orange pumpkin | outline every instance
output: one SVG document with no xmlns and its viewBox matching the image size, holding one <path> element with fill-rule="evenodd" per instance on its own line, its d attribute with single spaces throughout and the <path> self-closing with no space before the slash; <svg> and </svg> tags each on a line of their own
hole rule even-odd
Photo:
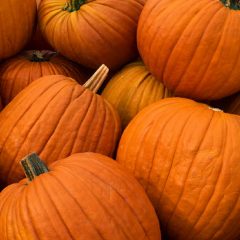
<svg viewBox="0 0 240 240">
<path fill-rule="evenodd" d="M 63 75 L 68 76 L 73 78 L 82 84 L 87 80 L 87 76 L 84 72 L 83 67 L 82 69 L 77 65 L 69 61 L 63 57 L 58 55 L 54 52 L 48 51 L 26 51 L 11 59 L 7 60 L 0 65 L 0 95 L 2 96 L 3 104 L 5 105 L 9 103 L 15 96 L 32 82 L 37 79 L 43 76 L 50 75 Z"/>
<path fill-rule="evenodd" d="M 145 189 L 153 204 L 159 217 L 162 229 L 168 239 L 181 240 L 233 240 L 240 239 L 240 229 L 238 224 L 240 220 L 240 152 L 239 148 L 240 136 L 240 116 L 227 114 L 216 109 L 211 109 L 207 105 L 198 103 L 188 99 L 174 98 L 166 98 L 145 108 L 133 119 L 125 130 L 121 139 L 117 155 L 117 161 L 135 175 Z"/>
<path fill-rule="evenodd" d="M 240 83 L 239 79 L 240 71 L 240 59 L 239 55 L 240 49 L 240 32 L 237 30 L 240 26 L 239 10 L 240 10 L 239 0 L 204 0 L 200 1 L 192 0 L 187 1 L 181 0 L 148 0 L 140 17 L 138 28 L 138 47 L 144 62 L 152 74 L 177 96 L 206 100 L 219 99 L 240 91 Z"/>
<path fill-rule="evenodd" d="M 1 31 L 0 32 L 0 59 L 8 58 L 8 57 L 12 56 L 20 51 L 27 43 L 30 39 L 34 28 L 36 13 L 36 0 L 25 0 L 20 3 L 19 4 L 19 0 L 8 0 L 6 1 L 1 1 L 0 20 Z"/>
<path fill-rule="evenodd" d="M 11 239 L 18 240 L 26 239 L 39 240 L 53 239 L 64 240 L 127 240 L 147 239 L 150 240 L 161 240 L 160 233 L 157 217 L 152 206 L 140 184 L 129 174 L 124 171 L 118 164 L 111 159 L 100 154 L 88 153 L 82 154 L 75 154 L 65 159 L 60 160 L 50 166 L 50 170 L 35 155 L 31 155 L 22 161 L 25 172 L 28 178 L 9 186 L 1 193 L 0 200 L 0 236 L 1 240 L 7 240 Z"/>
<path fill-rule="evenodd" d="M 104 97 L 117 109 L 121 119 L 123 128 L 124 126 L 125 128 L 132 118 L 141 110 L 148 105 L 156 101 L 171 95 L 169 91 L 163 86 L 163 84 L 156 80 L 149 72 L 141 61 L 140 61 L 127 65 L 122 70 L 115 74 L 104 89 L 102 95 Z"/>
<path fill-rule="evenodd" d="M 97 152 L 106 155 L 112 156 L 119 137 L 120 129 L 120 121 L 117 113 L 110 104 L 101 97 L 86 88 L 95 89 L 99 88 L 99 83 L 106 77 L 107 71 L 106 67 L 102 66 L 88 82 L 83 86 L 79 85 L 75 80 L 61 75 L 46 76 L 37 80 L 32 83 L 15 97 L 4 109 L 0 114 L 0 180 L 5 184 L 16 182 L 21 179 L 23 175 L 19 165 L 19 160 L 30 152 L 35 152 L 45 159 L 48 164 L 52 162 L 78 152 Z"/>
<path fill-rule="evenodd" d="M 53 47 L 62 54 L 72 60 L 91 68 L 95 68 L 104 62 L 110 69 L 115 69 L 130 61 L 135 58 L 137 54 L 136 41 L 136 32 L 139 15 L 146 0 L 126 0 L 122 1 L 116 0 L 107 1 L 97 0 L 94 1 L 90 0 L 42 0 L 39 9 L 39 22 L 42 33 Z"/>
</svg>

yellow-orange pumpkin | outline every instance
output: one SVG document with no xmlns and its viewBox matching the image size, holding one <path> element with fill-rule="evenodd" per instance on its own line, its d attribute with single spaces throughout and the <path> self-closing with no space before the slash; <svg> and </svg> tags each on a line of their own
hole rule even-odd
<svg viewBox="0 0 240 240">
<path fill-rule="evenodd" d="M 136 57 L 137 53 L 136 42 L 136 32 L 139 15 L 146 0 L 126 0 L 122 1 L 116 0 L 66 0 L 42 0 L 39 9 L 39 22 L 41 30 L 44 36 L 53 47 L 62 54 L 72 60 L 91 68 L 95 68 L 104 62 L 110 69 L 115 69 L 127 63 Z"/>
<path fill-rule="evenodd" d="M 57 75 L 51 75 L 40 78 L 32 83 L 15 97 L 3 110 L 0 114 L 0 180 L 5 184 L 15 182 L 24 177 L 19 165 L 19 160 L 30 152 L 35 152 L 41 156 L 48 164 L 52 162 L 78 152 L 96 152 L 110 156 L 114 153 L 115 147 L 119 137 L 120 127 L 120 122 L 118 114 L 109 103 L 100 96 L 87 89 L 89 81 L 83 87 L 74 80 L 65 76 Z M 106 77 L 107 69 L 103 65 L 90 80 L 94 85 L 89 88 L 94 89 L 95 83 L 97 89 L 98 80 L 102 80 Z"/>
<path fill-rule="evenodd" d="M 144 62 L 150 71 L 158 80 L 162 81 L 169 90 L 173 91 L 176 96 L 179 96 L 205 100 L 219 99 L 240 91 L 240 83 L 239 79 L 240 73 L 240 31 L 238 31 L 240 24 L 239 12 L 240 8 L 239 0 L 203 0 L 199 1 L 193 0 L 148 0 L 145 5 L 140 18 L 138 28 L 138 47 Z"/>
<path fill-rule="evenodd" d="M 126 66 L 120 71 L 115 74 L 104 89 L 102 95 L 117 109 L 121 119 L 123 128 L 124 126 L 125 128 L 132 118 L 141 110 L 148 105 L 154 102 L 163 98 L 171 96 L 170 92 L 165 88 L 163 84 L 155 79 L 146 68 L 142 62 L 138 61 L 130 64 Z"/>
<path fill-rule="evenodd" d="M 140 184 L 129 174 L 124 171 L 118 164 L 108 157 L 99 154 L 89 153 L 75 154 L 65 159 L 59 160 L 54 164 L 49 166 L 49 170 L 35 155 L 31 155 L 22 161 L 27 176 L 30 180 L 25 179 L 16 184 L 12 184 L 2 191 L 0 198 L 0 240 L 7 240 L 97 240 L 161 240 L 160 232 L 157 217 L 151 204 Z"/>
<path fill-rule="evenodd" d="M 12 56 L 20 51 L 27 43 L 30 39 L 33 32 L 35 22 L 36 12 L 36 0 L 26 0 L 19 2 L 19 0 L 1 0 L 0 15 L 0 27 L 1 25 L 0 34 L 0 60 Z"/>
<path fill-rule="evenodd" d="M 0 65 L 0 94 L 2 97 L 3 104 L 4 106 L 10 102 L 15 96 L 32 82 L 37 79 L 43 76 L 50 75 L 64 75 L 73 78 L 82 84 L 87 80 L 87 74 L 84 73 L 84 69 L 79 67 L 79 66 L 54 52 L 48 51 L 25 51 L 17 56 L 7 60 Z"/>
<path fill-rule="evenodd" d="M 240 139 L 240 116 L 227 114 L 216 109 L 212 109 L 205 105 L 187 99 L 173 98 L 167 98 L 151 105 L 142 110 L 130 123 L 123 133 L 117 153 L 117 161 L 133 173 L 145 189 L 155 207 L 161 223 L 161 227 L 167 238 L 171 240 L 235 240 L 240 239 L 240 229 L 238 224 L 240 220 L 240 153 L 239 145 Z"/>
</svg>

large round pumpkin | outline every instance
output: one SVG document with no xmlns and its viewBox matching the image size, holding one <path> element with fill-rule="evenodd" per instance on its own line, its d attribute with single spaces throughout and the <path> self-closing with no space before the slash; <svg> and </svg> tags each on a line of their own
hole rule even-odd
<svg viewBox="0 0 240 240">
<path fill-rule="evenodd" d="M 97 152 L 106 155 L 112 156 L 119 137 L 120 125 L 119 116 L 109 103 L 100 96 L 80 85 L 75 80 L 59 75 L 49 75 L 36 80 L 15 97 L 3 110 L 0 114 L 0 180 L 5 184 L 15 182 L 23 177 L 19 164 L 19 160 L 30 152 L 36 152 L 48 163 L 52 162 L 78 152 Z M 94 76 L 93 83 L 97 84 L 97 80 L 101 80 L 106 73 L 105 67 L 102 67 Z"/>
<path fill-rule="evenodd" d="M 160 99 L 170 96 L 169 91 L 164 87 L 162 83 L 156 80 L 149 72 L 141 61 L 135 62 L 124 67 L 122 70 L 115 74 L 104 89 L 102 95 L 118 110 L 122 123 L 124 128 L 134 116 L 141 110 L 148 105 Z"/>
<path fill-rule="evenodd" d="M 53 52 L 49 51 L 26 51 L 13 58 L 6 61 L 0 65 L 0 95 L 2 96 L 3 104 L 6 105 L 21 91 L 32 82 L 37 79 L 43 76 L 48 75 L 63 75 L 68 76 L 73 78 L 82 84 L 87 80 L 87 76 L 84 72 L 84 69 L 62 57 Z"/>
<path fill-rule="evenodd" d="M 3 59 L 12 56 L 20 51 L 27 43 L 30 39 L 32 35 L 34 27 L 36 14 L 36 0 L 26 0 L 19 2 L 19 0 L 6 0 L 1 1 L 0 14 L 0 24 L 1 28 L 0 33 L 0 59 Z"/>
<path fill-rule="evenodd" d="M 58 240 L 137 240 L 161 240 L 160 232 L 157 217 L 152 206 L 140 184 L 129 174 L 124 171 L 118 164 L 111 159 L 100 154 L 88 153 L 82 154 L 74 154 L 68 158 L 57 161 L 55 164 L 50 166 L 50 170 L 34 155 L 29 156 L 22 161 L 27 176 L 30 180 L 25 179 L 16 184 L 11 185 L 2 192 L 0 198 L 0 239 L 3 240 Z"/>
<path fill-rule="evenodd" d="M 167 87 L 177 95 L 197 99 L 218 99 L 232 94 L 240 90 L 240 31 L 237 31 L 240 27 L 239 9 L 240 11 L 239 1 L 229 0 L 203 0 L 199 1 L 193 0 L 183 1 L 185 0 L 148 0 L 141 15 L 138 27 L 138 45 L 142 58 L 152 74 L 159 80 L 164 82 Z M 225 3 L 230 2 L 229 6 Z"/>
<path fill-rule="evenodd" d="M 145 189 L 155 207 L 161 223 L 162 229 L 168 238 L 172 240 L 235 240 L 240 239 L 240 229 L 238 224 L 240 220 L 240 151 L 239 147 L 240 137 L 240 116 L 227 114 L 216 109 L 211 109 L 207 105 L 198 103 L 191 100 L 178 98 L 168 98 L 148 106 L 135 117 L 125 130 L 121 139 L 117 155 L 117 161 L 133 173 Z"/>
<path fill-rule="evenodd" d="M 139 15 L 146 0 L 126 0 L 122 1 L 116 0 L 97 0 L 93 1 L 85 0 L 42 0 L 39 9 L 39 22 L 41 30 L 48 41 L 54 48 L 62 54 L 70 59 L 88 67 L 95 68 L 104 63 L 110 68 L 117 68 L 133 59 L 137 55 L 136 40 L 136 32 Z"/>
</svg>

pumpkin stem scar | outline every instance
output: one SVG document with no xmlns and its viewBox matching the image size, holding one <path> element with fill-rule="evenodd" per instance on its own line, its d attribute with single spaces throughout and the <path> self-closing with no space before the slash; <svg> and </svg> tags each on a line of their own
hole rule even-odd
<svg viewBox="0 0 240 240">
<path fill-rule="evenodd" d="M 103 64 L 97 69 L 97 70 L 91 77 L 91 78 L 87 80 L 87 82 L 82 86 L 86 88 L 87 88 L 93 92 L 96 93 L 99 89 L 105 80 L 108 74 L 109 70 L 107 66 Z"/>
<path fill-rule="evenodd" d="M 20 162 L 25 174 L 29 181 L 33 181 L 36 177 L 44 173 L 50 172 L 47 166 L 45 164 L 39 157 L 36 153 L 33 153 L 31 154 L 27 156 L 23 159 L 22 158 L 21 162 Z"/>
<path fill-rule="evenodd" d="M 82 5 L 84 4 L 86 0 L 68 0 L 65 4 L 65 6 L 63 8 L 64 11 L 73 12 L 79 10 L 81 6 Z"/>
<path fill-rule="evenodd" d="M 240 10 L 240 0 L 221 0 L 222 3 L 227 7 L 234 10 Z"/>
</svg>

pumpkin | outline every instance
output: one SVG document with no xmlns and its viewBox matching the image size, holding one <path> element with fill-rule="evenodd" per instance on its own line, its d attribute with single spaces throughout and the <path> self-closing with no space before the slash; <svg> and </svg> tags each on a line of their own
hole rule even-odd
<svg viewBox="0 0 240 240">
<path fill-rule="evenodd" d="M 21 181 L 8 187 L 1 193 L 0 200 L 0 236 L 1 240 L 7 240 L 11 239 L 18 240 L 26 239 L 39 240 L 49 239 L 68 240 L 127 240 L 125 239 L 134 240 L 138 239 L 161 240 L 160 233 L 157 217 L 152 206 L 140 184 L 129 174 L 124 171 L 118 164 L 108 157 L 92 153 L 83 153 L 81 154 L 75 154 L 67 158 L 58 161 L 48 168 L 36 155 L 31 155 L 22 161 L 23 167 L 28 178 Z"/>
<path fill-rule="evenodd" d="M 115 0 L 108 1 L 98 0 L 93 1 L 89 0 L 42 0 L 39 9 L 39 20 L 40 28 L 44 36 L 53 48 L 68 58 L 85 66 L 91 68 L 95 68 L 103 63 L 112 69 L 116 69 L 135 58 L 137 56 L 136 37 L 136 32 L 139 15 L 146 0 L 127 0 L 123 1 Z"/>
<path fill-rule="evenodd" d="M 162 83 L 156 80 L 149 72 L 141 61 L 137 61 L 126 66 L 120 71 L 115 74 L 104 89 L 102 95 L 104 97 L 117 109 L 120 116 L 123 128 L 124 126 L 125 128 L 132 118 L 142 109 L 148 105 L 160 99 L 170 96 L 169 91 L 164 87 Z"/>
<path fill-rule="evenodd" d="M 152 104 L 144 109 L 133 119 L 125 130 L 119 144 L 117 155 L 117 161 L 133 174 L 141 183 L 156 209 L 161 224 L 161 228 L 167 239 L 182 240 L 235 240 L 240 238 L 240 228 L 236 223 L 240 222 L 240 160 L 240 152 L 239 148 L 240 136 L 240 116 L 228 114 L 216 109 L 212 109 L 207 106 L 188 99 L 174 98 L 168 98 Z"/>
<path fill-rule="evenodd" d="M 72 79 L 61 75 L 52 75 L 43 77 L 37 80 L 32 83 L 15 97 L 3 110 L 0 114 L 0 181 L 4 185 L 18 181 L 24 177 L 19 165 L 19 160 L 30 152 L 35 152 L 41 156 L 48 164 L 62 158 L 69 156 L 74 153 L 83 152 L 97 152 L 105 155 L 112 156 L 120 134 L 120 122 L 119 117 L 115 109 L 105 100 L 100 96 L 86 88 L 96 91 L 101 83 L 106 77 L 108 69 L 103 65 L 94 75 L 93 77 L 82 86 Z"/>
<path fill-rule="evenodd" d="M 17 56 L 7 60 L 0 65 L 0 92 L 4 105 L 8 104 L 17 94 L 35 80 L 43 76 L 48 75 L 63 75 L 71 77 L 75 79 L 80 83 L 84 83 L 87 79 L 87 75 L 84 73 L 84 69 L 73 63 L 69 61 L 63 57 L 58 55 L 54 52 L 48 51 L 25 51 Z"/>
<path fill-rule="evenodd" d="M 27 43 L 30 39 L 34 28 L 36 13 L 36 0 L 23 0 L 20 5 L 19 0 L 9 0 L 5 1 L 1 1 L 0 18 L 1 31 L 0 32 L 0 59 L 7 58 L 14 55 L 20 51 Z"/>
<path fill-rule="evenodd" d="M 239 12 L 240 8 L 239 0 L 216 0 L 212 1 L 206 0 L 199 1 L 191 0 L 187 1 L 181 0 L 148 0 L 140 17 L 138 28 L 138 47 L 144 62 L 152 74 L 177 96 L 186 97 L 201 100 L 206 100 L 219 99 L 240 91 L 240 83 L 239 79 L 240 71 L 240 58 L 238 53 L 240 52 L 240 32 L 237 30 L 240 26 Z"/>
</svg>

